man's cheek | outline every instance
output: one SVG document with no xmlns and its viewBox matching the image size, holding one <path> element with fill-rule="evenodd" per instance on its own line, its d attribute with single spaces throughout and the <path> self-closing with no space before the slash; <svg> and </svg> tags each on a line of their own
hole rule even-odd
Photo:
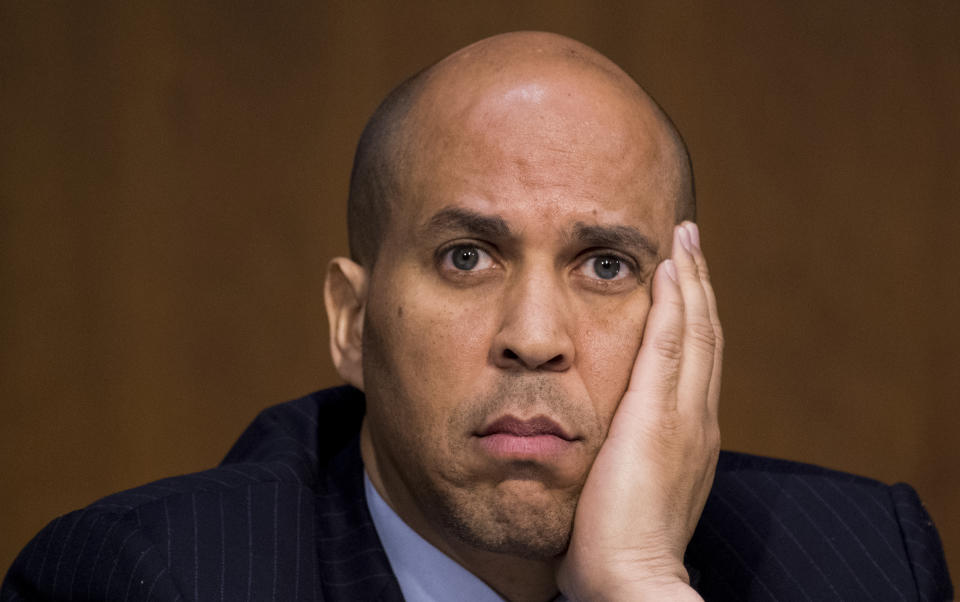
<svg viewBox="0 0 960 602">
<path fill-rule="evenodd" d="M 451 373 L 451 369 L 455 368 L 461 371 L 484 364 L 489 345 L 490 316 L 482 307 L 475 303 L 444 302 L 440 299 L 423 294 L 418 304 L 410 304 L 404 311 L 404 318 L 396 323 L 397 337 L 405 342 L 405 349 L 414 356 L 419 370 L 455 377 L 457 373 Z"/>
<path fill-rule="evenodd" d="M 599 312 L 595 307 L 587 314 L 591 319 L 581 321 L 579 341 L 579 365 L 586 385 L 592 396 L 601 407 L 597 408 L 598 414 L 611 416 L 627 387 L 632 369 L 641 344 L 642 334 L 650 303 L 644 298 L 633 298 L 630 303 L 612 304 Z"/>
</svg>

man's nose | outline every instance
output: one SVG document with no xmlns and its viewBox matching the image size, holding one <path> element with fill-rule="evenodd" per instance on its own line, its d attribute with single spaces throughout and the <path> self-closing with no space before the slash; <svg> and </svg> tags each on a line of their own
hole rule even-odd
<svg viewBox="0 0 960 602">
<path fill-rule="evenodd" d="M 572 365 L 575 351 L 569 328 L 573 321 L 566 296 L 555 276 L 524 277 L 508 285 L 504 298 L 500 327 L 494 339 L 491 350 L 493 363 L 501 368 L 552 371 L 564 371 Z"/>
</svg>

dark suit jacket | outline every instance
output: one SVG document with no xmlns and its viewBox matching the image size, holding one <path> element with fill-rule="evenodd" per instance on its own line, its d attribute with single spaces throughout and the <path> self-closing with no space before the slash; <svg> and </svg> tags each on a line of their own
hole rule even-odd
<svg viewBox="0 0 960 602">
<path fill-rule="evenodd" d="M 0 594 L 0 602 L 19 600 L 345 600 L 403 600 L 365 504 L 357 432 L 365 408 L 362 394 L 348 386 L 324 391 L 264 411 L 242 436 L 218 469 L 163 480 L 109 497 L 52 521 L 22 552 L 9 571 Z M 696 587 L 707 600 L 946 600 L 952 592 L 938 535 L 914 491 L 905 484 L 889 487 L 871 480 L 802 464 L 725 452 L 720 457 L 715 484 L 687 554 L 687 564 Z"/>
</svg>

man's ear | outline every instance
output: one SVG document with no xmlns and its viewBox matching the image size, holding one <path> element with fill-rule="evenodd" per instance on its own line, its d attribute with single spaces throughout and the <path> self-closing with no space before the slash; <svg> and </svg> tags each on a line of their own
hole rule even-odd
<svg viewBox="0 0 960 602">
<path fill-rule="evenodd" d="M 348 383 L 363 391 L 362 350 L 363 326 L 367 294 L 367 272 L 362 266 L 345 257 L 336 257 L 329 262 L 327 271 L 324 292 L 325 304 L 329 323 L 330 345 L 332 358 L 339 375 Z"/>
</svg>

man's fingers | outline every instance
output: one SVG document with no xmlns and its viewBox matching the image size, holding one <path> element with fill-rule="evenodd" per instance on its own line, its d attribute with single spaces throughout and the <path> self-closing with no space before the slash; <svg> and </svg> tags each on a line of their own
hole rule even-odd
<svg viewBox="0 0 960 602">
<path fill-rule="evenodd" d="M 716 298 L 711 282 L 706 260 L 699 243 L 699 232 L 696 226 L 692 224 L 691 233 L 694 242 L 692 254 L 697 266 L 700 280 L 706 300 L 710 321 L 714 334 L 714 358 L 710 381 L 707 401 L 710 412 L 715 417 L 718 411 L 724 341 L 723 332 L 717 308 Z"/>
<path fill-rule="evenodd" d="M 642 343 L 633 368 L 627 393 L 638 393 L 645 404 L 658 403 L 665 409 L 674 408 L 676 403 L 676 390 L 683 353 L 683 334 L 684 304 L 678 281 L 679 276 L 673 261 L 668 259 L 658 266 L 653 277 L 653 302 L 647 317 Z"/>
<path fill-rule="evenodd" d="M 678 409 L 682 411 L 707 412 L 708 416 L 716 417 L 720 375 L 722 338 L 713 290 L 710 284 L 705 258 L 699 247 L 699 233 L 692 223 L 686 222 L 674 228 L 672 258 L 659 265 L 653 279 L 653 302 L 647 320 L 642 344 L 632 371 L 629 391 L 641 393 L 645 404 L 658 403 L 662 409 Z"/>
<path fill-rule="evenodd" d="M 708 296 L 703 283 L 702 276 L 706 268 L 705 260 L 698 262 L 696 255 L 703 256 L 699 249 L 699 234 L 695 225 L 688 221 L 675 228 L 673 258 L 677 265 L 680 285 L 685 309 L 683 338 L 684 343 L 678 390 L 679 395 L 678 406 L 681 411 L 701 412 L 709 410 L 709 398 L 710 386 L 715 365 L 717 337 L 711 317 Z"/>
</svg>

